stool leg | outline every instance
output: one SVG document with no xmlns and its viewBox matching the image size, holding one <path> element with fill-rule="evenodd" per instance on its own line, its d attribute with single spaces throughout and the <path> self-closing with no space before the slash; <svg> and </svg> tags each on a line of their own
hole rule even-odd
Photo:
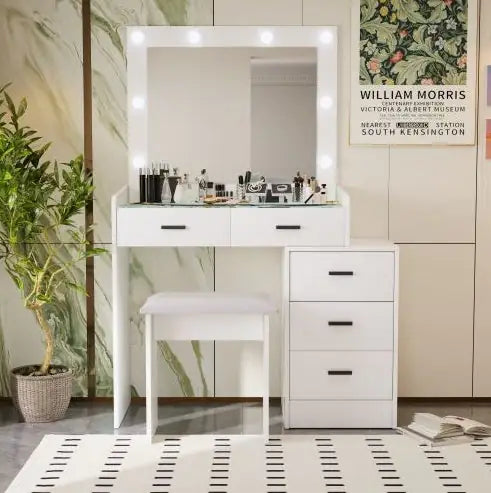
<svg viewBox="0 0 491 493">
<path fill-rule="evenodd" d="M 264 378 L 263 386 L 263 434 L 266 441 L 269 437 L 269 316 L 264 314 L 263 321 L 263 380 Z"/>
<path fill-rule="evenodd" d="M 158 404 L 156 387 L 157 389 L 157 370 L 156 366 L 157 360 L 156 356 L 157 352 L 156 347 L 156 342 L 154 338 L 153 323 L 153 316 L 149 314 L 145 315 L 146 337 L 146 421 L 146 431 L 147 437 L 151 440 L 157 428 L 158 422 Z"/>
</svg>

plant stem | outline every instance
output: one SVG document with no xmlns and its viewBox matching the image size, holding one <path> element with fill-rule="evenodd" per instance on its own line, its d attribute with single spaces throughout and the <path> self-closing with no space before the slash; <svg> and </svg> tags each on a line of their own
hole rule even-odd
<svg viewBox="0 0 491 493">
<path fill-rule="evenodd" d="M 45 318 L 40 307 L 34 310 L 36 318 L 44 334 L 46 347 L 43 362 L 39 370 L 43 375 L 47 375 L 53 357 L 54 347 L 54 343 L 52 330 Z"/>
</svg>

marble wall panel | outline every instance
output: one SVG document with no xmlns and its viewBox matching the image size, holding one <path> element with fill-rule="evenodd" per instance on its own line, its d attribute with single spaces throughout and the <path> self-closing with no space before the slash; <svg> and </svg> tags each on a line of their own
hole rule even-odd
<svg viewBox="0 0 491 493">
<path fill-rule="evenodd" d="M 94 165 L 96 192 L 95 212 L 96 240 L 106 245 L 111 241 L 110 196 L 128 183 L 126 132 L 126 62 L 125 57 L 126 25 L 207 25 L 213 22 L 213 0 L 153 0 L 145 2 L 134 0 L 118 0 L 113 2 L 91 0 L 91 10 Z M 131 289 L 132 351 L 132 382 L 135 394 L 144 395 L 144 349 L 142 335 L 142 321 L 138 312 L 146 297 L 158 290 L 212 290 L 214 283 L 214 266 L 213 251 L 208 249 L 134 249 L 131 255 Z M 208 396 L 214 394 L 214 343 L 160 344 L 160 394 L 164 396 Z M 95 268 L 96 288 L 96 318 L 97 352 L 96 357 L 97 395 L 112 395 L 111 269 L 109 257 L 97 259 Z"/>
<path fill-rule="evenodd" d="M 15 101 L 25 96 L 28 100 L 28 111 L 25 117 L 25 123 L 34 128 L 48 141 L 53 142 L 48 157 L 64 162 L 83 152 L 83 104 L 81 0 L 38 1 L 32 0 L 1 0 L 0 5 L 0 86 L 12 82 L 9 92 Z M 39 362 L 42 352 L 42 337 L 31 313 L 23 307 L 19 294 L 2 266 L 0 270 L 0 395 L 9 395 L 8 372 L 12 366 Z M 87 394 L 86 363 L 86 328 L 85 299 L 74 292 L 64 292 L 60 291 L 54 304 L 47 311 L 46 315 L 55 332 L 55 362 L 69 365 L 75 371 L 74 395 L 81 396 Z M 84 265 L 79 265 L 66 275 L 85 283 Z M 63 243 L 66 239 L 61 236 L 52 240 L 60 245 L 60 249 L 65 256 L 74 247 Z M 43 248 L 39 245 L 39 253 L 43 254 Z"/>
</svg>

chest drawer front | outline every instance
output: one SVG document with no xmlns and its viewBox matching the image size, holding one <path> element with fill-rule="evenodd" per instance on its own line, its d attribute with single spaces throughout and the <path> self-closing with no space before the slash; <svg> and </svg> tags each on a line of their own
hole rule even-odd
<svg viewBox="0 0 491 493">
<path fill-rule="evenodd" d="M 394 254 L 390 252 L 292 252 L 290 256 L 290 301 L 393 301 L 394 283 Z"/>
<path fill-rule="evenodd" d="M 393 402 L 388 400 L 376 401 L 345 401 L 341 400 L 331 401 L 321 400 L 315 401 L 290 401 L 290 428 L 390 428 L 394 426 L 393 419 Z"/>
<path fill-rule="evenodd" d="M 117 218 L 117 241 L 119 246 L 230 246 L 230 211 L 225 209 L 161 207 L 138 208 L 119 208 Z"/>
<path fill-rule="evenodd" d="M 345 241 L 345 213 L 343 208 L 339 207 L 299 208 L 293 207 L 289 208 L 275 208 L 267 209 L 241 208 L 231 209 L 231 220 L 232 246 L 269 246 L 273 247 L 294 246 L 343 246 Z"/>
<path fill-rule="evenodd" d="M 392 399 L 392 372 L 393 356 L 391 351 L 290 351 L 290 398 L 300 400 L 330 399 L 361 400 L 366 399 L 381 400 Z"/>
<path fill-rule="evenodd" d="M 371 303 L 367 302 L 294 302 L 290 304 L 290 350 L 393 350 L 393 302 Z"/>
</svg>

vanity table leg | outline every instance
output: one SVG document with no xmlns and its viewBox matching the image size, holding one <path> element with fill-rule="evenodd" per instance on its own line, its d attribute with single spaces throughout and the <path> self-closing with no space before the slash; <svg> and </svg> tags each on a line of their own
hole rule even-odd
<svg viewBox="0 0 491 493">
<path fill-rule="evenodd" d="M 153 322 L 153 316 L 148 314 L 145 317 L 145 330 L 146 338 L 145 342 L 146 352 L 146 429 L 147 437 L 151 440 L 156 431 L 158 423 L 158 412 L 157 379 L 157 370 L 156 366 L 157 358 L 157 345 L 154 337 Z"/>
<path fill-rule="evenodd" d="M 119 428 L 125 416 L 131 401 L 131 364 L 130 341 L 130 325 L 128 309 L 129 301 L 129 271 L 130 257 L 129 248 L 121 247 L 120 248 L 114 240 L 112 256 L 112 284 L 113 288 L 112 301 L 113 311 L 112 315 L 113 329 L 113 381 L 114 403 L 114 428 Z"/>
<path fill-rule="evenodd" d="M 269 316 L 264 314 L 263 321 L 263 383 L 263 434 L 266 440 L 269 436 Z"/>
</svg>

